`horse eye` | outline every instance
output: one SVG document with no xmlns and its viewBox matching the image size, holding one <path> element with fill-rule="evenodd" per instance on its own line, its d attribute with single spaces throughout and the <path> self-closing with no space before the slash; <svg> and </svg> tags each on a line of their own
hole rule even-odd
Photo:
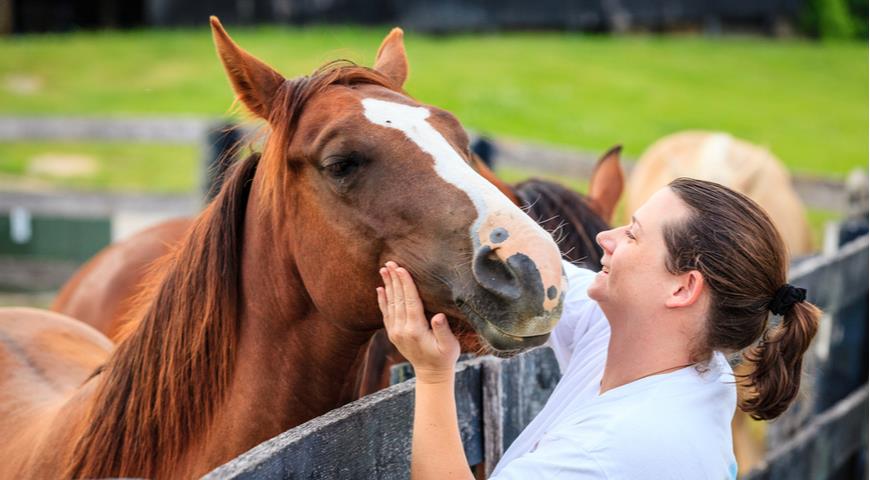
<svg viewBox="0 0 870 480">
<path fill-rule="evenodd" d="M 360 166 L 361 162 L 357 156 L 354 155 L 342 158 L 334 161 L 324 167 L 327 173 L 334 179 L 341 179 L 348 176 L 355 171 Z"/>
</svg>

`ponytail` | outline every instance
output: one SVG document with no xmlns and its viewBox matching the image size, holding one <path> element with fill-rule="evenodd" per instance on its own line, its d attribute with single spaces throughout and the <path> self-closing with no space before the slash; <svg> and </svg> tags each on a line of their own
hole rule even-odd
<svg viewBox="0 0 870 480">
<path fill-rule="evenodd" d="M 814 305 L 804 300 L 794 304 L 785 311 L 780 325 L 765 330 L 758 344 L 744 352 L 744 357 L 753 368 L 748 374 L 740 376 L 741 383 L 746 389 L 746 395 L 740 401 L 740 409 L 750 414 L 755 420 L 771 420 L 783 413 L 798 393 L 799 389 L 803 356 L 816 332 L 821 311 Z"/>
<path fill-rule="evenodd" d="M 670 182 L 669 187 L 688 207 L 691 213 L 687 218 L 663 226 L 663 235 L 668 254 L 665 267 L 674 275 L 696 270 L 703 276 L 710 293 L 710 304 L 707 310 L 703 336 L 695 347 L 695 358 L 707 358 L 713 351 L 734 352 L 744 351 L 750 373 L 735 375 L 740 387 L 740 408 L 756 419 L 770 420 L 782 414 L 797 395 L 799 389 L 803 356 L 817 330 L 820 310 L 806 300 L 806 290 L 786 283 L 788 264 L 787 250 L 781 236 L 770 218 L 759 205 L 744 195 L 717 184 L 695 179 L 680 178 Z M 782 316 L 781 325 L 767 329 L 770 313 Z"/>
</svg>

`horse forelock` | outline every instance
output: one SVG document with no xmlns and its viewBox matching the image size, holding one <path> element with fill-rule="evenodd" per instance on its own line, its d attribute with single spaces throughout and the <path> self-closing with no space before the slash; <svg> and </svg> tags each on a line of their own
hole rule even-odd
<svg viewBox="0 0 870 480">
<path fill-rule="evenodd" d="M 280 86 L 273 99 L 269 121 L 271 132 L 264 149 L 262 165 L 260 171 L 262 194 L 271 206 L 270 211 L 278 216 L 277 221 L 281 221 L 280 217 L 284 212 L 282 200 L 285 196 L 288 176 L 299 165 L 288 161 L 287 155 L 298 128 L 302 114 L 312 98 L 326 91 L 329 87 L 337 86 L 375 85 L 408 96 L 399 86 L 395 85 L 389 78 L 375 70 L 357 65 L 347 60 L 337 60 L 325 64 L 319 68 L 310 76 L 302 76 L 287 80 Z"/>
<path fill-rule="evenodd" d="M 553 182 L 537 179 L 532 179 L 519 183 L 514 187 L 514 191 L 521 202 L 523 208 L 532 218 L 553 235 L 564 257 L 570 261 L 583 264 L 591 269 L 599 269 L 602 252 L 595 239 L 598 233 L 610 227 L 594 210 L 590 204 L 590 200 L 573 191 Z"/>
<path fill-rule="evenodd" d="M 239 312 L 241 253 L 248 192 L 260 159 L 260 154 L 254 154 L 234 166 L 218 196 L 197 219 L 186 237 L 174 251 L 165 258 L 166 268 L 158 268 L 148 287 L 152 293 L 140 297 L 149 301 L 133 310 L 139 312 L 138 326 L 120 343 L 96 379 L 96 392 L 67 467 L 66 476 L 71 478 L 123 476 L 158 477 L 171 475 L 183 459 L 183 454 L 204 430 L 229 387 L 239 333 Z"/>
</svg>

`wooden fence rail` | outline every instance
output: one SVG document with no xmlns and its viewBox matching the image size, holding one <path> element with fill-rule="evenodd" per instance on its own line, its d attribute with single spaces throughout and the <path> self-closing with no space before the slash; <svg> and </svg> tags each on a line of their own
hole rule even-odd
<svg viewBox="0 0 870 480">
<path fill-rule="evenodd" d="M 840 469 L 854 455 L 866 450 L 868 445 L 868 388 L 866 384 L 828 410 L 815 417 L 792 438 L 775 448 L 767 457 L 759 467 L 746 476 L 745 480 L 806 479 L 827 479 Z M 856 479 L 852 474 L 848 478 Z"/>
<path fill-rule="evenodd" d="M 339 408 L 273 438 L 209 473 L 205 479 L 355 479 L 360 478 L 399 479 L 408 478 L 410 458 L 414 378 Z M 487 475 L 503 451 L 542 408 L 559 378 L 558 366 L 550 349 L 539 348 L 517 357 L 503 360 L 492 357 L 476 358 L 458 363 L 455 388 L 460 431 L 467 459 L 472 466 L 485 463 Z"/>
</svg>

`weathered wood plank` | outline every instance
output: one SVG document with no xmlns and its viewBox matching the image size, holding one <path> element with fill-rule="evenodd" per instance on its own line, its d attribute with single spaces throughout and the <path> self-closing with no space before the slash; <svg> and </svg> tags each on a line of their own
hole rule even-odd
<svg viewBox="0 0 870 480">
<path fill-rule="evenodd" d="M 7 213 L 16 208 L 24 208 L 34 215 L 49 215 L 76 218 L 102 218 L 109 217 L 118 212 L 166 212 L 181 216 L 195 214 L 201 207 L 202 201 L 198 195 L 189 194 L 181 195 L 126 194 L 102 192 L 66 191 L 38 192 L 20 191 L 0 191 L 0 213 Z"/>
<path fill-rule="evenodd" d="M 505 449 L 517 438 L 520 433 L 542 409 L 561 376 L 554 354 L 550 348 L 541 347 L 503 362 L 501 372 L 503 385 L 501 395 L 498 399 L 502 402 L 503 422 L 503 432 L 502 444 Z"/>
<path fill-rule="evenodd" d="M 789 282 L 808 289 L 808 300 L 827 310 L 834 309 L 851 304 L 867 292 L 868 264 L 868 244 L 870 244 L 870 237 L 864 236 L 845 245 L 832 256 L 820 256 L 809 259 L 797 265 L 789 274 Z"/>
<path fill-rule="evenodd" d="M 827 411 L 816 417 L 790 440 L 776 447 L 760 465 L 746 476 L 745 480 L 765 480 L 803 478 L 808 479 L 826 479 L 854 454 L 868 448 L 868 387 L 865 385 Z"/>
<path fill-rule="evenodd" d="M 211 120 L 192 118 L 109 118 L 19 117 L 0 117 L 0 141 L 48 140 L 55 141 L 105 141 L 150 142 L 185 144 L 199 144 L 212 123 Z"/>
<path fill-rule="evenodd" d="M 206 475 L 206 479 L 355 479 L 360 478 L 401 479 L 409 477 L 411 432 L 413 418 L 413 396 L 415 381 L 411 380 L 394 386 L 332 411 L 269 440 Z M 483 450 L 480 376 L 482 359 L 477 359 L 457 365 L 456 397 L 460 428 L 466 455 L 472 465 L 483 461 Z"/>
<path fill-rule="evenodd" d="M 558 365 L 551 349 L 544 346 L 509 359 L 499 359 L 490 357 L 485 360 L 483 381 L 484 397 L 484 431 L 486 462 L 486 475 L 490 474 L 506 449 L 541 410 L 554 389 L 561 376 Z"/>
<path fill-rule="evenodd" d="M 73 275 L 79 266 L 78 262 L 67 260 L 22 258 L 0 255 L 0 290 L 23 292 L 47 292 L 56 290 Z"/>
</svg>

